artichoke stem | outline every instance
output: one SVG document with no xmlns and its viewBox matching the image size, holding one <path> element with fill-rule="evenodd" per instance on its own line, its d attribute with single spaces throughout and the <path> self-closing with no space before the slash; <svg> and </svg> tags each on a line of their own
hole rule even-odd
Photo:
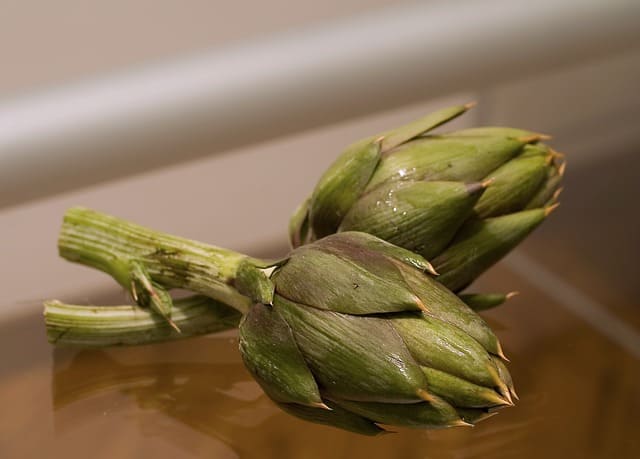
<svg viewBox="0 0 640 459">
<path fill-rule="evenodd" d="M 131 305 L 115 306 L 83 306 L 64 304 L 55 300 L 44 302 L 44 313 L 48 339 L 54 345 L 73 345 L 87 347 L 103 347 L 119 345 L 140 345 L 201 335 L 236 328 L 242 315 L 234 309 L 205 296 L 193 296 L 176 300 L 173 305 L 172 321 L 181 329 L 180 334 L 157 313 L 149 309 Z"/>
<path fill-rule="evenodd" d="M 117 218 L 84 208 L 71 208 L 65 215 L 58 243 L 59 253 L 63 258 L 101 270 L 110 275 L 137 299 L 140 292 L 133 289 L 137 269 L 142 266 L 157 290 L 179 288 L 190 290 L 220 301 L 236 309 L 243 314 L 247 312 L 252 302 L 248 297 L 239 292 L 234 286 L 240 264 L 247 261 L 259 265 L 264 263 L 239 253 L 183 238 L 173 236 L 136 225 Z M 170 311 L 166 311 L 165 319 L 171 317 Z"/>
</svg>

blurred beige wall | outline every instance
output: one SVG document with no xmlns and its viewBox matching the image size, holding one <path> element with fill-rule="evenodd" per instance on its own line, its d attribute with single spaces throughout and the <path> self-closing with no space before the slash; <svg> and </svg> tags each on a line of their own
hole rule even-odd
<svg viewBox="0 0 640 459">
<path fill-rule="evenodd" d="M 258 1 L 246 0 L 54 0 L 0 0 L 0 97 L 30 92 L 35 88 L 46 87 L 182 54 L 206 50 L 236 42 L 259 38 L 277 32 L 351 15 L 394 3 L 390 0 L 329 0 L 321 2 L 282 0 Z"/>
</svg>

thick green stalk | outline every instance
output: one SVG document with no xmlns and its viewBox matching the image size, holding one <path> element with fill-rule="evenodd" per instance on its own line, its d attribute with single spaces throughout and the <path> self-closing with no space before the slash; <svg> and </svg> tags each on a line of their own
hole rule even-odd
<svg viewBox="0 0 640 459">
<path fill-rule="evenodd" d="M 163 318 L 151 310 L 137 306 L 81 306 L 64 304 L 55 300 L 45 302 L 44 313 L 48 339 L 54 345 L 77 345 L 85 347 L 103 347 L 121 345 L 139 345 L 190 337 L 231 329 L 238 326 L 241 316 L 238 311 L 210 298 L 202 296 L 193 296 L 174 301 L 172 312 L 172 321 L 181 331 L 177 331 Z"/>
<path fill-rule="evenodd" d="M 58 243 L 60 254 L 63 258 L 99 269 L 111 275 L 135 297 L 140 293 L 137 286 L 143 276 L 141 284 L 145 285 L 144 276 L 149 275 L 147 285 L 151 285 L 150 290 L 180 288 L 190 290 L 214 298 L 244 313 L 248 310 L 252 301 L 233 286 L 238 270 L 244 262 L 249 261 L 259 265 L 260 261 L 251 259 L 242 254 L 195 241 L 166 234 L 142 227 L 117 218 L 84 208 L 72 208 L 66 212 Z"/>
</svg>

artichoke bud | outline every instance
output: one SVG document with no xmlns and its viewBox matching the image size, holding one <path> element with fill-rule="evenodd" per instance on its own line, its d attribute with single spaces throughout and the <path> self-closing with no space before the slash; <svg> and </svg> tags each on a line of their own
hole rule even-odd
<svg viewBox="0 0 640 459">
<path fill-rule="evenodd" d="M 485 188 L 481 183 L 468 185 L 462 182 L 435 181 L 431 182 L 400 181 L 384 184 L 365 195 L 354 204 L 343 220 L 338 231 L 364 231 L 397 245 L 408 248 L 428 259 L 440 253 L 453 238 L 455 233 L 469 216 Z"/>
<path fill-rule="evenodd" d="M 322 176 L 312 195 L 309 210 L 309 222 L 316 238 L 319 238 L 334 233 L 337 229 L 342 219 L 365 188 L 379 161 L 381 145 L 378 140 L 365 139 L 350 146 L 330 167 Z"/>
<path fill-rule="evenodd" d="M 250 309 L 240 324 L 240 349 L 244 363 L 268 396 L 286 411 L 298 417 L 368 435 L 385 432 L 378 424 L 426 428 L 468 425 L 468 419 L 481 419 L 487 415 L 487 409 L 511 404 L 511 378 L 499 358 L 502 352 L 497 339 L 479 316 L 459 299 L 425 272 L 431 268 L 424 258 L 365 233 L 343 232 L 324 238 L 292 251 L 285 263 L 278 265 L 270 277 L 275 287 L 272 306 L 258 303 Z"/>
<path fill-rule="evenodd" d="M 448 286 L 459 292 L 516 245 L 543 220 L 533 221 L 525 214 L 515 217 L 516 222 L 489 222 L 487 227 L 478 226 L 478 221 L 517 214 L 524 210 L 543 210 L 546 215 L 558 201 L 565 165 L 561 155 L 543 143 L 549 136 L 528 130 L 494 126 L 465 129 L 441 134 L 430 131 L 465 112 L 471 105 L 443 109 L 414 122 L 353 144 L 331 167 L 320 181 L 310 199 L 298 209 L 290 222 L 290 239 L 293 246 L 297 247 L 335 232 L 363 231 L 417 253 L 431 261 L 437 260 Z M 514 234 L 492 238 L 490 231 L 494 227 L 514 226 Z M 480 234 L 470 237 L 474 231 Z"/>
<path fill-rule="evenodd" d="M 246 367 L 267 394 L 275 401 L 282 403 L 296 403 L 302 405 L 314 407 L 324 407 L 316 382 L 298 348 L 290 328 L 274 308 L 261 304 L 255 304 L 244 317 L 239 327 L 239 333 L 240 337 L 239 346 L 242 358 Z"/>
<path fill-rule="evenodd" d="M 438 281 L 453 291 L 458 291 L 470 284 L 477 276 L 504 256 L 518 244 L 546 218 L 552 208 L 527 210 L 493 218 L 471 221 L 463 226 L 447 249 L 433 260 L 434 267 L 440 274 Z"/>
</svg>

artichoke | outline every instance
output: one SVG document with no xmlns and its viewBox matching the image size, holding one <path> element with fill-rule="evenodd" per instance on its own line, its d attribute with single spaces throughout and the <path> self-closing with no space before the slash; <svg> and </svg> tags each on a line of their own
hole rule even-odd
<svg viewBox="0 0 640 459">
<path fill-rule="evenodd" d="M 290 221 L 290 241 L 295 247 L 341 231 L 363 231 L 417 253 L 430 260 L 440 274 L 439 281 L 455 292 L 460 291 L 522 241 L 555 208 L 565 167 L 560 154 L 541 142 L 546 136 L 526 130 L 502 127 L 486 127 L 467 129 L 436 135 L 428 133 L 433 129 L 460 115 L 470 108 L 470 104 L 440 110 L 408 125 L 357 142 L 348 147 L 321 178 L 310 197 L 299 208 Z"/>
<path fill-rule="evenodd" d="M 432 267 L 423 257 L 364 233 L 342 231 L 296 249 L 269 275 L 274 288 L 271 305 L 257 302 L 246 313 L 239 326 L 241 355 L 246 366 L 268 396 L 286 411 L 301 418 L 373 436 L 385 431 L 380 425 L 427 428 L 469 425 L 493 414 L 498 408 L 510 405 L 515 394 L 499 341 L 483 320 L 456 296 L 431 277 Z"/>
<path fill-rule="evenodd" d="M 118 344 L 140 344 L 189 336 L 234 326 L 241 313 L 239 346 L 244 364 L 268 396 L 286 411 L 304 419 L 370 435 L 385 432 L 384 425 L 424 428 L 470 425 L 494 414 L 497 409 L 513 404 L 515 394 L 500 342 L 480 316 L 465 302 L 436 280 L 434 268 L 424 257 L 366 233 L 349 231 L 333 234 L 293 250 L 286 258 L 274 262 L 252 258 L 240 253 L 155 231 L 89 209 L 75 208 L 66 212 L 58 243 L 62 257 L 105 271 L 130 291 L 137 305 L 102 308 L 73 306 L 55 302 L 45 303 L 45 318 L 50 339 L 57 344 L 108 346 Z M 464 300 L 481 309 L 503 299 L 502 295 L 470 296 Z M 212 304 L 197 296 L 174 301 L 169 291 L 180 288 L 215 300 Z"/>
</svg>

